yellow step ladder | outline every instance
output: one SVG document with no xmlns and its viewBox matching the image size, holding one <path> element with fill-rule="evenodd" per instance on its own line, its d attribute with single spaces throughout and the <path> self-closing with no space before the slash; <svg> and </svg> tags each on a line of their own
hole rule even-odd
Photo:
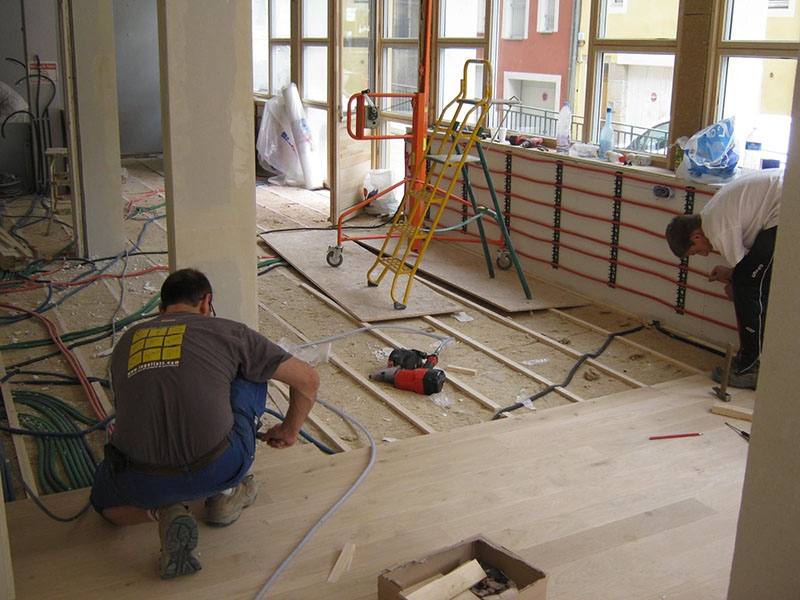
<svg viewBox="0 0 800 600">
<path fill-rule="evenodd" d="M 368 286 L 378 286 L 388 272 L 394 273 L 391 294 L 395 309 L 406 309 L 413 280 L 429 245 L 436 233 L 439 222 L 450 198 L 469 205 L 467 201 L 452 194 L 460 176 L 464 177 L 479 231 L 490 275 L 494 276 L 481 217 L 489 214 L 496 220 L 505 241 L 505 253 L 509 252 L 520 276 L 526 295 L 530 299 L 530 293 L 518 262 L 492 185 L 490 189 L 495 212 L 477 206 L 467 174 L 467 163 L 480 163 L 487 177 L 489 173 L 480 143 L 480 138 L 488 112 L 492 105 L 492 70 L 489 61 L 478 59 L 465 61 L 459 94 L 444 107 L 430 135 L 425 155 L 418 163 L 374 264 L 367 272 Z M 398 300 L 396 290 L 399 280 L 404 276 L 408 276 L 402 301 Z M 468 97 L 469 86 L 480 93 L 480 97 Z M 472 148 L 478 149 L 478 156 L 470 155 Z M 470 68 L 475 71 L 473 78 L 469 77 Z M 414 252 L 417 256 L 412 262 L 409 258 Z"/>
</svg>

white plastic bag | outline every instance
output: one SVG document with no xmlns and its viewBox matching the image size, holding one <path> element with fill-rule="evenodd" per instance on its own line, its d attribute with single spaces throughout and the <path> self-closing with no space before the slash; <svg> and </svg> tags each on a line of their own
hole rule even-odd
<svg viewBox="0 0 800 600">
<path fill-rule="evenodd" d="M 364 199 L 372 198 L 392 185 L 392 172 L 388 169 L 370 170 L 365 174 L 363 187 Z M 364 209 L 367 214 L 379 216 L 382 215 L 390 215 L 395 213 L 399 205 L 400 200 L 395 198 L 394 189 L 366 205 Z"/>
<path fill-rule="evenodd" d="M 696 181 L 711 183 L 724 183 L 734 178 L 736 174 L 736 169 L 739 159 L 739 145 L 734 134 L 734 118 L 730 117 L 707 127 L 697 132 L 690 138 L 682 137 L 676 141 L 684 151 L 683 160 L 675 171 L 678 176 Z"/>
<path fill-rule="evenodd" d="M 313 136 L 296 85 L 292 83 L 283 89 L 283 97 L 297 152 L 302 168 L 304 187 L 311 190 L 321 188 L 323 183 L 318 154 L 316 150 Z"/>
<path fill-rule="evenodd" d="M 265 169 L 279 173 L 279 175 L 269 180 L 278 185 L 301 186 L 305 183 L 300 159 L 297 152 L 287 114 L 282 96 L 276 96 L 266 101 L 259 129 L 256 145 L 259 162 Z"/>
</svg>

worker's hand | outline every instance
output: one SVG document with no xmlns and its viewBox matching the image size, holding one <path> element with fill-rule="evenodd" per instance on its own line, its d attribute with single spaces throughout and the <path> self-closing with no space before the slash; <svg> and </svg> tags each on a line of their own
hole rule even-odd
<svg viewBox="0 0 800 600">
<path fill-rule="evenodd" d="M 724 289 L 726 296 L 731 300 L 733 300 L 733 290 L 732 285 L 729 281 L 725 286 Z"/>
<path fill-rule="evenodd" d="M 280 449 L 287 448 L 295 444 L 297 440 L 297 433 L 292 431 L 282 423 L 272 427 L 265 432 L 259 432 L 255 435 L 259 440 L 264 441 L 272 448 Z"/>
<path fill-rule="evenodd" d="M 733 272 L 733 268 L 723 265 L 716 265 L 712 270 L 709 276 L 708 281 L 718 281 L 727 282 L 731 280 Z"/>
</svg>

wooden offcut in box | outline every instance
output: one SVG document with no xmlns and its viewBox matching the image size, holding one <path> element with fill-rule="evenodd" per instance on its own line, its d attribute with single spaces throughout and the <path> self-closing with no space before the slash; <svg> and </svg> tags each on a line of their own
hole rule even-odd
<svg viewBox="0 0 800 600">
<path fill-rule="evenodd" d="M 546 600 L 546 575 L 505 548 L 494 543 L 482 536 L 477 536 L 462 541 L 455 545 L 435 552 L 416 560 L 384 570 L 378 577 L 378 600 L 403 600 L 404 591 L 419 583 L 451 572 L 459 566 L 476 558 L 486 568 L 493 567 L 498 569 L 517 584 L 519 592 L 511 598 L 515 600 Z"/>
</svg>

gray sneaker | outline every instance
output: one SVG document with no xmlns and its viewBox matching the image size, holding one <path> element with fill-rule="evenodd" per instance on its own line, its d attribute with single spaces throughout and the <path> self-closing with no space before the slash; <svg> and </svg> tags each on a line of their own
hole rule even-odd
<svg viewBox="0 0 800 600">
<path fill-rule="evenodd" d="M 157 513 L 159 532 L 161 543 L 159 566 L 161 577 L 165 579 L 193 573 L 200 570 L 202 566 L 195 553 L 198 542 L 198 529 L 197 524 L 188 507 L 181 503 L 158 509 Z"/>
<path fill-rule="evenodd" d="M 210 525 L 222 527 L 232 524 L 239 518 L 244 508 L 249 507 L 257 498 L 258 488 L 252 474 L 245 477 L 230 495 L 218 494 L 206 500 L 206 522 Z"/>
</svg>

